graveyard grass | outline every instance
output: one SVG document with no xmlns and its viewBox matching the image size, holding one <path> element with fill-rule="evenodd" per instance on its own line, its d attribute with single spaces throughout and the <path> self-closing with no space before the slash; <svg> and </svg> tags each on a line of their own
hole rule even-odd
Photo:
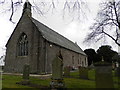
<svg viewBox="0 0 120 90">
<path fill-rule="evenodd" d="M 88 76 L 90 80 L 87 80 L 79 79 L 78 74 L 79 76 L 79 72 L 72 72 L 70 73 L 71 77 L 72 78 L 64 78 L 64 83 L 65 81 L 66 88 L 95 88 L 95 80 L 94 82 L 95 79 L 94 74 L 95 76 L 95 71 L 94 70 L 90 70 L 89 72 L 89 76 Z M 16 84 L 16 82 L 18 82 L 22 81 L 22 76 L 7 75 L 3 75 L 3 81 L 2 79 L 3 85 L 2 83 L 3 88 L 32 88 L 34 87 L 25 86 Z M 30 79 L 31 83 L 32 83 L 43 86 L 48 86 L 48 88 L 51 80 L 52 79 L 41 79 L 37 77 L 30 77 Z M 114 77 L 114 81 L 116 82 L 117 81 L 116 77 Z M 117 87 L 117 86 L 115 83 L 115 87 Z"/>
<path fill-rule="evenodd" d="M 67 88 L 86 88 L 84 87 L 88 88 L 92 88 L 96 86 L 95 85 L 93 81 L 79 79 L 71 78 L 65 78 L 64 81 L 66 85 Z M 3 75 L 3 88 L 33 88 L 31 87 L 25 86 L 16 84 L 16 82 L 20 82 L 22 79 L 22 77 L 21 76 L 7 75 Z M 44 86 L 48 86 L 49 88 L 49 84 L 51 79 L 45 79 L 45 80 L 33 77 L 30 77 L 30 81 L 35 84 Z"/>
</svg>

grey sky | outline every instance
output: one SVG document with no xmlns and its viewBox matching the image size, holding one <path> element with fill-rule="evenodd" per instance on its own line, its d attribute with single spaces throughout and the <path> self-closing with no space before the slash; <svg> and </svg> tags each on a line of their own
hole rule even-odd
<svg viewBox="0 0 120 90">
<path fill-rule="evenodd" d="M 81 21 L 75 19 L 74 21 L 71 21 L 71 17 L 67 16 L 67 17 L 63 19 L 62 16 L 63 15 L 62 12 L 54 11 L 54 14 L 50 13 L 44 16 L 39 17 L 38 15 L 33 13 L 33 17 L 37 19 L 41 22 L 43 23 L 54 30 L 61 34 L 69 39 L 74 42 L 78 42 L 77 43 L 83 50 L 88 48 L 92 48 L 97 49 L 102 45 L 106 44 L 105 43 L 104 39 L 97 43 L 96 43 L 89 45 L 83 44 L 83 41 L 85 37 L 89 31 L 89 27 L 94 21 L 95 16 L 96 18 L 96 14 L 99 8 L 98 9 L 99 3 L 102 0 L 85 0 L 88 2 L 88 6 L 90 10 L 90 12 L 86 12 L 86 13 L 87 19 L 83 18 L 82 17 Z M 12 24 L 9 20 L 9 14 L 5 14 L 7 13 L 4 14 L 0 14 L 0 27 L 1 31 L 0 36 L 1 36 L 0 41 L 0 56 L 4 54 L 5 50 L 3 50 L 3 48 L 5 49 L 5 45 L 10 36 L 14 29 L 15 25 L 16 24 Z M 19 20 L 21 14 L 22 9 L 20 10 L 18 10 L 14 16 L 13 20 L 17 23 L 18 19 Z M 115 49 L 113 50 L 117 50 L 117 45 L 115 45 L 115 43 L 110 40 L 109 40 L 108 44 L 112 46 Z M 82 9 L 84 10 L 86 11 L 86 9 Z"/>
</svg>

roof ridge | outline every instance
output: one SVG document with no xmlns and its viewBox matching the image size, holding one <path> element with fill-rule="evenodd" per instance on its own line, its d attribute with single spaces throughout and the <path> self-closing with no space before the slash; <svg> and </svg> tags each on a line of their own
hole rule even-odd
<svg viewBox="0 0 120 90">
<path fill-rule="evenodd" d="M 58 34 L 64 38 L 68 40 L 74 44 L 79 47 L 79 46 L 72 41 L 66 37 L 57 32 L 46 25 L 44 24 L 32 17 L 32 19 L 33 19 L 40 23 L 51 30 Z"/>
<path fill-rule="evenodd" d="M 46 40 L 50 41 L 60 46 L 64 47 L 63 47 L 71 50 L 78 53 L 84 54 L 85 56 L 86 54 L 84 52 L 79 46 L 64 36 L 60 34 L 52 29 L 50 28 L 46 25 L 38 21 L 39 21 L 32 17 L 31 19 L 32 19 L 32 20 L 34 24 L 37 26 L 40 32 L 42 33 Z M 51 33 L 54 34 L 55 36 L 58 36 L 58 38 L 56 37 L 57 40 L 54 39 L 54 41 L 50 40 L 51 37 L 53 39 L 53 36 L 49 35 L 48 33 Z M 42 25 L 43 28 L 45 27 L 46 30 L 43 30 L 41 28 L 39 28 L 39 25 L 36 25 L 38 23 L 39 24 Z M 65 45 L 61 45 L 61 43 Z M 49 38 L 47 36 L 49 36 Z M 64 41 L 66 41 L 65 43 Z M 49 32 L 49 31 L 51 31 Z M 45 35 L 45 34 L 47 34 Z M 59 40 L 57 41 L 57 40 Z M 37 22 L 37 23 L 36 22 Z M 55 42 L 54 42 L 55 41 Z M 63 43 L 64 42 L 64 43 Z M 67 44 L 67 45 L 66 45 Z M 72 45 L 71 45 L 72 44 Z M 75 50 L 74 50 L 75 49 Z"/>
</svg>

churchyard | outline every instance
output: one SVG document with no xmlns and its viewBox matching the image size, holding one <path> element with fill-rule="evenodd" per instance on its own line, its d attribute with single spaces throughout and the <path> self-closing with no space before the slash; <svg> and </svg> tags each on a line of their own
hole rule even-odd
<svg viewBox="0 0 120 90">
<path fill-rule="evenodd" d="M 52 74 L 44 75 L 40 75 L 30 74 L 30 68 L 29 64 L 25 64 L 23 68 L 23 73 L 21 74 L 11 73 L 3 73 L 2 79 L 2 88 L 28 88 L 41 89 L 45 88 L 49 89 L 64 88 L 66 89 L 71 88 L 106 88 L 120 88 L 120 69 L 119 67 L 114 70 L 112 70 L 112 67 L 110 63 L 107 63 L 103 61 L 97 62 L 99 63 L 94 64 L 94 68 L 87 67 L 83 67 L 79 66 L 78 69 L 71 69 L 70 65 L 63 68 L 63 63 L 62 59 L 58 56 L 56 56 L 52 62 Z"/>
<path fill-rule="evenodd" d="M 30 83 L 33 83 L 30 85 L 24 85 L 16 84 L 17 82 L 21 82 L 23 79 L 23 77 L 18 75 L 3 75 L 2 82 L 3 83 L 2 86 L 4 88 L 35 88 L 33 89 L 38 88 L 49 88 L 51 80 L 51 78 L 49 77 L 46 78 L 42 77 L 43 78 L 39 77 L 36 77 L 30 76 Z M 83 79 L 79 77 L 79 71 L 77 70 L 73 72 L 70 72 L 70 76 L 69 77 L 65 77 L 65 79 L 63 76 L 65 84 L 65 88 L 96 88 L 95 79 L 95 71 L 94 69 L 90 69 L 88 72 L 88 79 Z M 115 75 L 115 73 L 113 70 L 112 72 L 114 84 L 114 88 L 118 88 L 118 79 Z M 101 83 L 103 83 L 102 81 Z"/>
</svg>

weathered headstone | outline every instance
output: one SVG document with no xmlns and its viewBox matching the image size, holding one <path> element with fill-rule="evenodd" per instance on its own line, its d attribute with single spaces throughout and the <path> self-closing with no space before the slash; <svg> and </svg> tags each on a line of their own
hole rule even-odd
<svg viewBox="0 0 120 90">
<path fill-rule="evenodd" d="M 2 67 L 0 65 L 0 90 L 2 90 Z"/>
<path fill-rule="evenodd" d="M 60 88 L 64 87 L 63 76 L 63 60 L 58 57 L 54 57 L 56 58 L 52 61 L 52 79 L 51 77 L 52 81 L 50 83 L 50 87 L 53 88 Z"/>
<path fill-rule="evenodd" d="M 70 77 L 70 68 L 71 67 L 68 66 L 64 67 L 64 77 Z"/>
<path fill-rule="evenodd" d="M 79 75 L 81 79 L 88 79 L 88 69 L 85 67 L 79 67 Z"/>
<path fill-rule="evenodd" d="M 30 71 L 30 65 L 26 64 L 25 64 L 23 68 L 23 74 L 22 78 L 23 80 L 19 82 L 16 82 L 16 84 L 25 85 L 30 85 L 31 84 L 29 79 Z"/>
<path fill-rule="evenodd" d="M 28 85 L 30 84 L 29 78 L 30 70 L 30 65 L 26 64 L 25 64 L 23 68 L 23 77 L 22 75 L 23 81 L 17 83 L 17 84 Z"/>
<path fill-rule="evenodd" d="M 120 88 L 120 67 L 117 67 L 115 71 L 115 76 L 117 77 L 118 81 L 118 88 Z"/>
<path fill-rule="evenodd" d="M 112 65 L 106 62 L 102 61 L 99 62 L 95 64 L 95 70 L 96 68 L 95 73 L 95 78 L 96 84 L 96 88 L 114 88 L 113 78 L 112 75 Z"/>
<path fill-rule="evenodd" d="M 118 77 L 120 76 L 120 67 L 117 67 L 115 70 L 115 76 Z"/>
<path fill-rule="evenodd" d="M 30 68 L 31 67 L 27 64 L 25 64 L 23 70 L 23 79 L 25 80 L 29 80 Z"/>
</svg>

